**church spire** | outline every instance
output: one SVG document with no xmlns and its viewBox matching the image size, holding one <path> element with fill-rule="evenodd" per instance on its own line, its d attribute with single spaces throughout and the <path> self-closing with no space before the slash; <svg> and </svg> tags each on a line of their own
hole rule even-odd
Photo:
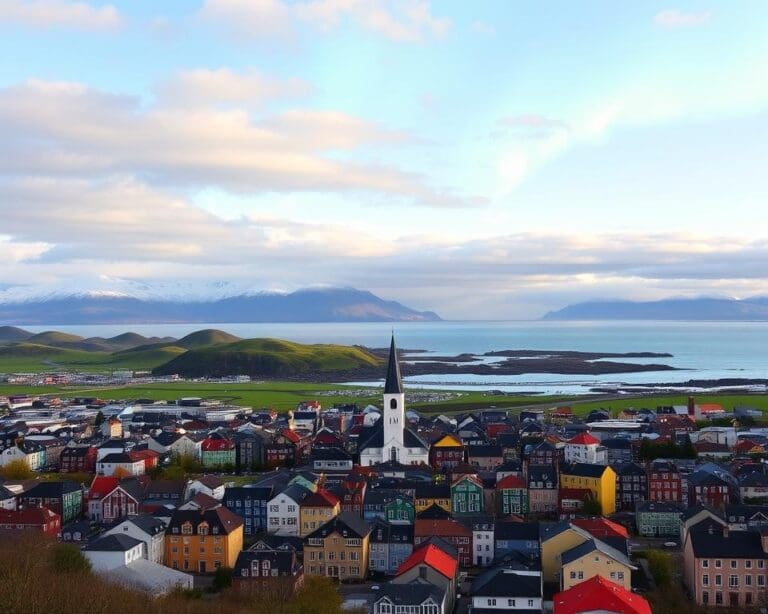
<svg viewBox="0 0 768 614">
<path fill-rule="evenodd" d="M 403 389 L 399 365 L 397 357 L 397 352 L 394 338 L 394 334 L 392 334 L 389 356 L 387 373 L 384 390 L 384 394 L 403 394 Z"/>
</svg>

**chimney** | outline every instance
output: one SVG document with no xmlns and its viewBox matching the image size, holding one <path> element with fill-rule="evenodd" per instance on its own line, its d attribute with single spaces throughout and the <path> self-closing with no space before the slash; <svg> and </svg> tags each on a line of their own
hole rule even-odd
<svg viewBox="0 0 768 614">
<path fill-rule="evenodd" d="M 688 409 L 688 415 L 693 418 L 695 415 L 695 401 L 694 397 L 690 396 L 688 399 L 687 407 Z"/>
</svg>

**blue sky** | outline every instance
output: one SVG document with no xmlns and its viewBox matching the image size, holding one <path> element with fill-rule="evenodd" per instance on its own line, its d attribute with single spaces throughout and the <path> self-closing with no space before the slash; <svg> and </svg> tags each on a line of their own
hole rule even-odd
<svg viewBox="0 0 768 614">
<path fill-rule="evenodd" d="M 291 289 L 314 284 L 354 285 L 453 318 L 531 318 L 569 302 L 600 297 L 648 299 L 671 296 L 767 294 L 768 96 L 768 6 L 763 2 L 570 2 L 378 0 L 206 0 L 202 2 L 71 3 L 64 0 L 0 0 L 0 204 L 5 222 L 0 227 L 0 285 L 7 294 L 58 285 L 108 285 L 120 279 L 197 284 L 223 280 L 254 289 Z"/>
</svg>

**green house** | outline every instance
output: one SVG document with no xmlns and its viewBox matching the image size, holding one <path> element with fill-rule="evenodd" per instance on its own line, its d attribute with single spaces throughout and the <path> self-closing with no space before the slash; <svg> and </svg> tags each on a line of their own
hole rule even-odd
<svg viewBox="0 0 768 614">
<path fill-rule="evenodd" d="M 413 501 L 409 498 L 405 496 L 398 496 L 393 498 L 384 504 L 385 519 L 392 524 L 413 524 L 415 519 L 415 507 Z"/>
<path fill-rule="evenodd" d="M 460 477 L 453 482 L 451 486 L 451 501 L 453 516 L 470 515 L 474 515 L 484 512 L 484 492 L 482 483 L 478 477 L 469 473 Z"/>
<path fill-rule="evenodd" d="M 529 512 L 528 490 L 525 482 L 520 478 L 514 475 L 508 475 L 497 483 L 496 488 L 496 496 L 497 510 L 500 516 L 517 515 L 523 515 Z"/>
</svg>

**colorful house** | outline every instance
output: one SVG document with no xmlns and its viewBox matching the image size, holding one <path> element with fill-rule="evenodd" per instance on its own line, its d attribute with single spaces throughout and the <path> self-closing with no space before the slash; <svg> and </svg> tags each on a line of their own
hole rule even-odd
<svg viewBox="0 0 768 614">
<path fill-rule="evenodd" d="M 668 501 L 678 503 L 683 503 L 683 494 L 681 474 L 674 462 L 667 460 L 662 460 L 658 459 L 651 462 L 648 469 L 648 500 L 653 501 Z"/>
<path fill-rule="evenodd" d="M 451 509 L 454 516 L 460 516 L 475 515 L 484 512 L 484 491 L 482 482 L 477 475 L 463 475 L 454 481 L 451 485 Z"/>
<path fill-rule="evenodd" d="M 373 572 L 378 572 L 388 574 L 394 574 L 402 563 L 409 557 L 413 549 L 414 529 L 412 525 L 395 525 L 378 518 L 372 525 L 369 543 L 369 569 Z"/>
<path fill-rule="evenodd" d="M 36 508 L 45 507 L 60 515 L 62 524 L 66 524 L 81 517 L 83 513 L 84 492 L 82 486 L 74 482 L 41 482 L 19 496 L 19 503 L 24 507 L 32 507 Z"/>
<path fill-rule="evenodd" d="M 211 573 L 221 567 L 234 568 L 243 544 L 243 520 L 219 504 L 217 507 L 195 510 L 176 510 L 173 514 L 165 534 L 165 565 L 178 570 Z"/>
<path fill-rule="evenodd" d="M 96 469 L 96 461 L 98 452 L 96 446 L 86 445 L 79 445 L 75 446 L 66 446 L 62 451 L 59 458 L 60 468 L 60 473 L 94 473 Z"/>
<path fill-rule="evenodd" d="M 519 477 L 515 475 L 508 475 L 496 483 L 496 508 L 500 516 L 517 515 L 523 515 L 527 514 L 529 510 L 528 499 L 528 489 L 525 482 Z"/>
<path fill-rule="evenodd" d="M 431 466 L 436 470 L 449 470 L 453 468 L 457 465 L 464 462 L 466 457 L 464 444 L 458 436 L 451 434 L 446 434 L 431 445 L 429 453 L 429 461 Z"/>
<path fill-rule="evenodd" d="M 416 483 L 415 488 L 414 502 L 416 514 L 419 514 L 433 505 L 437 505 L 448 512 L 451 512 L 451 487 L 447 484 L 421 483 Z"/>
<path fill-rule="evenodd" d="M 304 558 L 305 572 L 310 575 L 324 576 L 341 580 L 364 580 L 368 571 L 369 541 L 371 528 L 363 519 L 350 513 L 343 512 L 307 536 L 304 543 Z"/>
<path fill-rule="evenodd" d="M 453 519 L 424 519 L 416 518 L 414 525 L 414 545 L 417 546 L 428 541 L 433 537 L 438 537 L 455 547 L 457 551 L 459 565 L 463 567 L 472 567 L 472 529 Z"/>
<path fill-rule="evenodd" d="M 587 432 L 582 432 L 567 441 L 564 450 L 564 459 L 566 463 L 607 464 L 607 452 L 605 448 L 601 447 L 599 440 Z"/>
<path fill-rule="evenodd" d="M 300 504 L 300 528 L 299 537 L 305 537 L 317 529 L 331 520 L 342 511 L 339 499 L 333 494 L 323 489 L 319 489 L 306 498 Z"/>
<path fill-rule="evenodd" d="M 236 459 L 236 446 L 233 441 L 219 433 L 214 432 L 201 442 L 201 461 L 204 467 L 209 468 L 222 468 L 226 466 L 235 467 Z"/>
<path fill-rule="evenodd" d="M 616 511 L 616 486 L 617 482 L 616 475 L 612 468 L 606 465 L 595 465 L 583 463 L 575 463 L 562 467 L 560 474 L 560 485 L 565 488 L 586 489 L 590 491 L 599 505 L 602 515 L 610 515 Z"/>
<path fill-rule="evenodd" d="M 645 599 L 614 582 L 607 580 L 599 575 L 597 575 L 554 595 L 553 602 L 554 607 L 553 614 L 581 614 L 587 612 L 608 612 L 616 614 L 652 614 L 651 608 Z"/>
<path fill-rule="evenodd" d="M 458 585 L 458 562 L 455 556 L 455 552 L 449 552 L 450 548 L 439 540 L 433 540 L 420 546 L 415 547 L 412 553 L 398 568 L 396 577 L 391 581 L 391 585 L 404 586 L 412 585 L 416 583 L 436 586 L 445 590 L 447 602 L 445 612 L 452 612 Z M 397 610 L 388 610 L 393 613 Z"/>
<path fill-rule="evenodd" d="M 92 482 L 87 495 L 88 509 L 88 517 L 93 521 L 109 523 L 129 515 L 139 514 L 139 507 L 144 496 L 146 482 L 146 478 L 122 478 L 103 476 L 96 476 Z"/>
<path fill-rule="evenodd" d="M 225 491 L 223 501 L 224 505 L 232 512 L 243 518 L 244 522 L 244 535 L 250 536 L 267 529 L 267 506 L 274 493 L 274 485 L 267 485 L 251 484 L 235 487 L 228 487 Z"/>
<path fill-rule="evenodd" d="M 15 510 L 0 509 L 0 537 L 4 534 L 11 534 L 23 531 L 37 532 L 49 537 L 56 538 L 59 534 L 61 530 L 61 518 L 59 515 L 45 507 L 39 508 L 31 508 Z"/>
<path fill-rule="evenodd" d="M 637 504 L 635 518 L 638 534 L 645 537 L 663 537 L 678 538 L 680 534 L 681 522 L 681 517 L 684 508 L 681 504 L 661 501 L 645 501 Z"/>
<path fill-rule="evenodd" d="M 631 572 L 636 569 L 631 563 L 626 555 L 601 540 L 594 538 L 586 541 L 562 553 L 561 558 L 561 575 L 560 580 L 561 590 L 566 590 L 585 580 L 589 579 L 595 576 L 600 576 L 623 587 L 627 590 L 631 590 Z"/>
</svg>

